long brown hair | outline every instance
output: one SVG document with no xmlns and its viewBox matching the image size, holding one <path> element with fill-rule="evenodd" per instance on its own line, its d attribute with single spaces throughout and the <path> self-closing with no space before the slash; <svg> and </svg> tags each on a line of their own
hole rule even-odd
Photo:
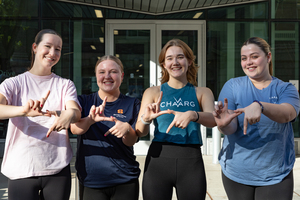
<svg viewBox="0 0 300 200">
<path fill-rule="evenodd" d="M 197 86 L 197 72 L 199 67 L 195 65 L 195 58 L 196 58 L 191 49 L 186 43 L 178 39 L 173 39 L 169 41 L 168 41 L 162 49 L 159 55 L 159 62 L 162 72 L 161 82 L 162 84 L 169 81 L 169 74 L 163 65 L 165 61 L 165 54 L 169 47 L 174 46 L 180 47 L 183 51 L 183 52 L 189 63 L 191 62 L 191 65 L 188 66 L 187 74 L 187 78 L 188 82 L 189 82 L 195 86 Z"/>
<path fill-rule="evenodd" d="M 55 31 L 51 29 L 44 29 L 40 31 L 39 31 L 36 36 L 35 39 L 34 43 L 37 45 L 39 45 L 39 43 L 43 40 L 43 36 L 46 34 L 51 34 L 56 35 L 60 37 L 62 40 L 62 37 Z M 35 54 L 32 48 L 31 49 L 31 64 L 28 70 L 29 70 L 33 67 L 35 58 Z"/>
<path fill-rule="evenodd" d="M 263 39 L 258 37 L 252 37 L 250 38 L 244 42 L 243 46 L 245 46 L 249 44 L 254 44 L 258 46 L 266 55 L 267 57 L 268 53 L 271 53 L 271 48 L 269 44 Z M 272 60 L 270 60 L 269 67 L 269 72 L 272 77 L 273 74 L 273 67 Z"/>
</svg>

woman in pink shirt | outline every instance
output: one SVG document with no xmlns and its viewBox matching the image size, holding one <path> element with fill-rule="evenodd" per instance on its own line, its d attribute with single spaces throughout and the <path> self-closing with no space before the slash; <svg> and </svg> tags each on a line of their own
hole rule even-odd
<svg viewBox="0 0 300 200">
<path fill-rule="evenodd" d="M 0 86 L 0 119 L 9 119 L 4 154 L 1 171 L 4 175 L 8 177 L 8 198 L 11 200 L 39 200 L 40 193 L 48 200 L 68 200 L 70 195 L 71 185 L 71 176 L 69 163 L 72 157 L 72 151 L 69 140 L 67 130 L 71 123 L 78 121 L 81 115 L 81 108 L 78 102 L 76 89 L 74 83 L 67 79 L 62 78 L 51 72 L 52 67 L 59 61 L 61 55 L 62 43 L 62 39 L 55 31 L 48 29 L 40 31 L 36 36 L 35 41 L 32 45 L 32 62 L 29 71 L 3 81 Z"/>
</svg>

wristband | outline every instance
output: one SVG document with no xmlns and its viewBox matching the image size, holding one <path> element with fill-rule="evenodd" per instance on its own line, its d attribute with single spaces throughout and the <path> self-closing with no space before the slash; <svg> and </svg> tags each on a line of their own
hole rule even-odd
<svg viewBox="0 0 300 200">
<path fill-rule="evenodd" d="M 141 122 L 146 125 L 148 125 L 152 123 L 152 121 L 148 122 L 145 122 L 143 119 L 144 113 L 141 117 Z"/>
<path fill-rule="evenodd" d="M 263 106 L 258 100 L 254 100 L 253 102 L 257 102 L 261 107 L 261 113 L 263 113 L 264 107 Z"/>
<path fill-rule="evenodd" d="M 195 111 L 194 111 L 197 115 L 197 119 L 193 122 L 197 122 L 199 119 L 199 113 Z"/>
</svg>

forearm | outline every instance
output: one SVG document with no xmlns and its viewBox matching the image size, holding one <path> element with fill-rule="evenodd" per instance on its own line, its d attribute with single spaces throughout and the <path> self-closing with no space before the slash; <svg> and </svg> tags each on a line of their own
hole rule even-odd
<svg viewBox="0 0 300 200">
<path fill-rule="evenodd" d="M 87 132 L 87 131 L 94 122 L 88 117 L 87 117 L 80 119 L 78 122 L 74 123 L 72 123 L 70 127 L 71 131 L 74 135 L 81 135 Z"/>
<path fill-rule="evenodd" d="M 143 122 L 139 119 L 136 123 L 136 133 L 138 137 L 142 137 L 146 136 L 149 132 L 149 130 L 150 124 L 146 124 L 142 123 Z"/>
<path fill-rule="evenodd" d="M 0 110 L 1 110 L 0 114 L 0 118 L 1 120 L 6 119 L 12 118 L 15 117 L 25 116 L 25 114 L 23 106 L 18 106 L 6 105 L 0 104 Z"/>
<path fill-rule="evenodd" d="M 216 126 L 216 124 L 213 114 L 209 112 L 197 112 L 199 116 L 199 120 L 198 118 L 197 123 L 199 123 L 203 125 L 204 126 L 211 128 L 215 126 Z"/>
<path fill-rule="evenodd" d="M 138 137 L 135 130 L 133 129 L 129 123 L 127 123 L 128 125 L 128 133 L 122 137 L 122 139 L 123 143 L 127 146 L 133 146 L 137 141 Z"/>
<path fill-rule="evenodd" d="M 297 117 L 297 114 L 295 110 L 292 105 L 286 103 L 282 104 L 271 104 L 273 103 L 260 102 L 263 106 L 263 111 L 262 113 L 270 119 L 276 122 L 281 123 L 286 123 L 291 121 Z"/>
</svg>

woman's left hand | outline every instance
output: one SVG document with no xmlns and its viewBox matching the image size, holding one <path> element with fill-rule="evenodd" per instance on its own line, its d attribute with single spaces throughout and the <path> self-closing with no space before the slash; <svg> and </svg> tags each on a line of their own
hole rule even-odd
<svg viewBox="0 0 300 200">
<path fill-rule="evenodd" d="M 72 109 L 68 109 L 70 110 L 56 111 L 48 111 L 46 112 L 50 115 L 54 115 L 55 116 L 55 120 L 53 124 L 49 129 L 46 136 L 47 136 L 48 138 L 52 131 L 56 131 L 58 132 L 64 129 L 68 129 L 69 128 L 72 121 L 73 112 Z"/>
<path fill-rule="evenodd" d="M 243 127 L 244 133 L 246 136 L 248 124 L 252 125 L 260 121 L 261 115 L 261 108 L 259 104 L 255 102 L 254 102 L 248 106 L 244 108 L 240 108 L 235 110 L 234 112 L 239 114 L 244 113 L 244 123 Z"/>
<path fill-rule="evenodd" d="M 193 119 L 195 118 L 196 113 L 193 111 L 180 112 L 172 110 L 169 110 L 170 115 L 171 114 L 174 114 L 175 116 L 173 120 L 169 126 L 166 132 L 166 133 L 170 133 L 169 132 L 173 126 L 177 127 L 178 128 L 185 129 L 192 120 Z"/>
<path fill-rule="evenodd" d="M 111 134 L 117 137 L 118 138 L 122 138 L 124 136 L 129 133 L 131 126 L 129 123 L 120 121 L 114 117 L 111 117 L 115 123 L 115 125 L 107 131 L 104 135 L 105 136 L 106 136 L 110 134 Z"/>
</svg>

